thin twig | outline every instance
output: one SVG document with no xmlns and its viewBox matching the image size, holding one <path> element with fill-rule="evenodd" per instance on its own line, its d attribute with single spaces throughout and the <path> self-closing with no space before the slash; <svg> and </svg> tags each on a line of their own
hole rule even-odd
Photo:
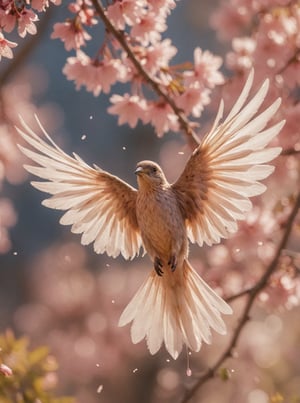
<svg viewBox="0 0 300 403">
<path fill-rule="evenodd" d="M 282 156 L 286 156 L 295 155 L 300 153 L 300 150 L 297 149 L 297 150 L 294 148 L 289 148 L 284 150 L 283 150 L 280 155 Z"/>
<path fill-rule="evenodd" d="M 247 291 L 242 292 L 248 296 L 248 298 L 237 326 L 226 349 L 214 365 L 205 372 L 197 381 L 191 389 L 187 391 L 181 403 L 188 403 L 195 395 L 204 383 L 215 376 L 217 372 L 226 359 L 232 356 L 232 353 L 237 344 L 242 331 L 249 318 L 249 314 L 255 300 L 258 295 L 267 284 L 270 277 L 277 267 L 282 251 L 286 246 L 288 240 L 292 230 L 294 221 L 300 207 L 300 193 L 299 191 L 294 206 L 288 218 L 282 238 L 277 248 L 276 252 L 272 261 L 265 272 L 254 286 Z"/>
<path fill-rule="evenodd" d="M 251 293 L 254 287 L 254 286 L 247 288 L 241 291 L 226 298 L 225 299 L 227 303 L 229 303 L 235 300 Z"/>
<path fill-rule="evenodd" d="M 157 81 L 151 77 L 143 67 L 135 55 L 127 41 L 122 32 L 115 28 L 111 22 L 107 17 L 103 6 L 101 0 L 92 0 L 95 9 L 105 25 L 107 31 L 111 33 L 117 40 L 126 53 L 139 74 L 149 85 L 153 90 L 157 94 L 165 100 L 167 104 L 171 107 L 176 115 L 181 126 L 187 136 L 189 141 L 192 145 L 194 147 L 200 143 L 198 138 L 190 123 L 183 112 L 176 104 L 172 98 L 163 90 Z"/>
</svg>

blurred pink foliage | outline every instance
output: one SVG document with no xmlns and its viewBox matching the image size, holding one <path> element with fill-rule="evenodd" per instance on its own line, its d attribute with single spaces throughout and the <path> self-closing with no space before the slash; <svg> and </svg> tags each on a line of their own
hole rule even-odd
<svg viewBox="0 0 300 403">
<path fill-rule="evenodd" d="M 238 233 L 226 243 L 230 257 L 229 265 L 232 269 L 237 261 L 240 269 L 241 262 L 245 270 L 235 273 L 241 279 L 237 284 L 247 287 L 254 283 L 273 257 L 277 241 L 293 202 L 293 197 L 299 186 L 299 149 L 300 145 L 299 126 L 299 108 L 300 40 L 300 8 L 298 1 L 255 1 L 233 0 L 229 2 L 222 2 L 220 8 L 211 16 L 211 23 L 216 29 L 220 39 L 231 40 L 232 50 L 226 54 L 226 63 L 234 75 L 223 88 L 223 96 L 227 104 L 236 98 L 249 69 L 254 67 L 258 84 L 265 76 L 271 80 L 271 89 L 265 102 L 269 104 L 279 96 L 283 99 L 279 113 L 281 118 L 286 119 L 286 123 L 277 140 L 285 152 L 289 152 L 292 155 L 279 157 L 276 162 L 276 172 L 269 180 L 267 185 L 270 190 L 262 198 L 255 200 L 255 207 L 246 221 L 240 224 Z M 293 294 L 295 302 L 299 303 L 299 279 L 291 257 L 288 265 L 285 257 L 280 264 L 280 268 L 272 278 L 269 286 L 265 289 L 260 301 L 276 306 L 290 306 L 290 295 Z M 290 242 L 295 245 L 299 240 L 299 233 L 296 232 Z M 214 247 L 209 253 L 214 253 Z M 278 183 L 285 183 L 280 187 Z M 237 292 L 238 289 L 230 291 Z"/>
<path fill-rule="evenodd" d="M 233 0 L 221 2 L 211 17 L 211 23 L 220 40 L 231 43 L 231 48 L 223 58 L 232 77 L 225 79 L 221 70 L 222 58 L 198 47 L 194 51 L 194 61 L 175 65 L 170 64 L 178 50 L 165 35 L 168 17 L 177 4 L 172 0 L 126 0 L 109 2 L 100 20 L 97 0 L 78 0 L 68 4 L 69 16 L 65 21 L 55 22 L 51 36 L 62 41 L 66 50 L 76 53 L 67 57 L 63 72 L 68 80 L 74 81 L 76 89 L 83 87 L 95 96 L 105 93 L 110 95 L 109 113 L 117 116 L 119 124 L 127 124 L 133 128 L 139 122 L 152 125 L 157 135 L 162 136 L 169 131 L 183 131 L 187 140 L 195 128 L 199 137 L 204 134 L 197 120 L 210 103 L 213 90 L 219 85 L 228 110 L 237 97 L 250 69 L 254 66 L 257 85 L 268 76 L 271 83 L 267 105 L 280 96 L 283 104 L 274 120 L 286 119 L 286 124 L 276 142 L 283 148 L 283 155 L 276 159 L 276 171 L 267 182 L 268 192 L 253 201 L 254 207 L 246 221 L 240 223 L 238 232 L 222 244 L 199 250 L 194 254 L 194 266 L 226 298 L 233 297 L 234 317 L 229 327 L 234 329 L 243 305 L 243 298 L 236 297 L 243 291 L 255 286 L 272 261 L 296 198 L 300 179 L 299 153 L 300 149 L 299 123 L 300 47 L 300 6 L 297 0 Z M 78 244 L 58 242 L 40 253 L 31 264 L 32 268 L 27 278 L 28 302 L 20 306 L 13 315 L 14 325 L 18 331 L 30 334 L 34 341 L 43 341 L 50 345 L 59 360 L 61 388 L 71 388 L 80 402 L 91 403 L 98 401 L 97 389 L 101 392 L 102 402 L 137 401 L 140 381 L 146 390 L 148 402 L 173 402 L 199 375 L 208 364 L 217 360 L 229 339 L 215 337 L 214 344 L 191 356 L 192 378 L 185 379 L 185 356 L 173 364 L 163 352 L 158 358 L 149 357 L 144 344 L 131 346 L 127 328 L 119 330 L 117 323 L 120 313 L 146 274 L 148 267 L 143 270 L 144 263 L 138 262 L 125 268 L 119 261 L 111 267 L 100 262 L 101 268 L 92 266 L 78 240 Z M 207 383 L 198 395 L 201 402 L 218 401 L 260 403 L 273 402 L 272 395 L 277 389 L 290 399 L 299 397 L 299 365 L 296 348 L 300 335 L 298 320 L 300 293 L 300 216 L 295 221 L 287 247 L 282 251 L 275 271 L 258 297 L 253 316 L 228 365 L 231 384 L 216 389 L 214 382 Z M 53 119 L 54 107 L 46 106 L 37 109 L 32 103 L 33 94 L 39 87 L 38 74 L 33 81 L 28 72 L 18 78 L 16 74 L 9 83 L 1 83 L 0 102 L 0 181 L 18 183 L 24 179 L 21 157 L 16 146 L 17 140 L 13 125 L 17 123 L 19 112 L 30 125 L 35 111 L 49 129 L 55 130 L 61 119 Z M 62 2 L 45 0 L 21 1 L 4 0 L 0 5 L 0 60 L 12 59 L 17 46 L 16 37 L 8 39 L 14 29 L 21 38 L 36 33 L 39 13 L 47 12 L 51 2 L 58 7 Z M 16 213 L 8 197 L 0 197 L 0 253 L 6 253 L 11 247 L 8 230 L 16 221 Z M 161 146 L 161 162 L 166 172 L 180 171 L 188 154 L 181 144 L 170 141 Z M 101 20 L 105 24 L 105 35 L 101 40 L 92 33 Z M 82 49 L 91 41 L 97 42 L 97 54 L 90 55 Z M 111 93 L 111 87 L 118 82 L 126 85 L 123 93 Z"/>
</svg>

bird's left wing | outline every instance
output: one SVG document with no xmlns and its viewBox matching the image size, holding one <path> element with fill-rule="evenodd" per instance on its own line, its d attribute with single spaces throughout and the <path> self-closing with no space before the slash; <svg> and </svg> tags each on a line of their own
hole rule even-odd
<svg viewBox="0 0 300 403">
<path fill-rule="evenodd" d="M 266 129 L 264 129 L 279 107 L 281 99 L 278 99 L 262 112 L 257 114 L 259 108 L 263 102 L 268 90 L 269 84 L 267 79 L 252 99 L 245 105 L 248 96 L 253 82 L 253 72 L 252 70 L 240 95 L 224 122 L 219 123 L 223 113 L 223 102 L 221 102 L 219 110 L 211 131 L 204 138 L 201 144 L 194 151 L 187 163 L 183 172 L 179 178 L 172 186 L 178 200 L 183 215 L 186 221 L 188 236 L 191 241 L 202 245 L 204 242 L 209 245 L 219 242 L 221 238 L 226 238 L 237 230 L 237 220 L 243 219 L 252 206 L 249 197 L 261 194 L 267 189 L 259 181 L 269 176 L 275 168 L 265 164 L 274 159 L 281 151 L 280 147 L 266 147 L 271 140 L 278 134 L 284 124 L 282 121 Z"/>
<path fill-rule="evenodd" d="M 94 249 L 96 253 L 106 253 L 110 256 L 115 257 L 121 253 L 127 259 L 132 258 L 139 253 L 142 242 L 135 211 L 136 197 L 138 191 L 123 181 L 96 166 L 93 168 L 86 164 L 80 157 L 75 154 L 71 157 L 58 147 L 46 132 L 36 116 L 38 123 L 45 137 L 46 141 L 33 132 L 20 117 L 22 128 L 16 128 L 25 141 L 30 145 L 32 149 L 18 145 L 22 152 L 40 166 L 34 166 L 24 165 L 25 169 L 45 181 L 39 182 L 32 182 L 33 186 L 42 191 L 51 194 L 50 198 L 44 200 L 42 204 L 53 209 L 66 210 L 59 223 L 65 225 L 72 225 L 71 232 L 82 234 L 81 243 L 85 245 L 94 242 Z"/>
</svg>

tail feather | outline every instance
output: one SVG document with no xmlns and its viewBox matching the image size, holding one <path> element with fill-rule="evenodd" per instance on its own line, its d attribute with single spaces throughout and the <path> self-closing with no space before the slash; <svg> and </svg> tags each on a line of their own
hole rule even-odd
<svg viewBox="0 0 300 403">
<path fill-rule="evenodd" d="M 226 333 L 225 324 L 220 314 L 231 314 L 233 309 L 206 284 L 192 267 L 186 259 L 182 268 L 177 268 L 174 273 L 166 271 L 162 277 L 157 276 L 154 270 L 145 281 L 122 313 L 119 322 L 120 327 L 132 322 L 131 335 L 133 343 L 137 343 L 146 338 L 148 347 L 151 354 L 155 354 L 160 348 L 163 342 L 167 350 L 175 360 L 181 351 L 184 343 L 193 351 L 199 351 L 203 342 L 211 343 L 211 328 L 222 335 Z"/>
</svg>

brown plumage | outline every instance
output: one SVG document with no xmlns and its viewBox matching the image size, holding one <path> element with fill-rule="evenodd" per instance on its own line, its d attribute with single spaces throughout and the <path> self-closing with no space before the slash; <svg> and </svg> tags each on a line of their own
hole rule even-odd
<svg viewBox="0 0 300 403">
<path fill-rule="evenodd" d="M 283 121 L 264 129 L 280 105 L 279 99 L 257 116 L 257 111 L 266 96 L 269 86 L 267 79 L 252 99 L 245 105 L 253 80 L 252 71 L 239 98 L 224 122 L 220 123 L 223 111 L 223 102 L 221 102 L 218 114 L 211 130 L 192 154 L 178 180 L 173 184 L 169 184 L 160 166 L 152 161 L 141 161 L 136 168 L 138 190 L 98 167 L 91 167 L 75 154 L 71 157 L 62 151 L 47 134 L 37 119 L 47 141 L 39 137 L 21 120 L 23 129 L 17 129 L 26 142 L 32 146 L 33 150 L 20 146 L 21 151 L 40 166 L 24 166 L 27 170 L 46 181 L 31 183 L 37 188 L 53 196 L 42 203 L 48 207 L 66 211 L 59 222 L 65 225 L 71 225 L 72 232 L 82 234 L 81 242 L 85 245 L 93 242 L 95 251 L 115 257 L 121 253 L 127 259 L 135 258 L 142 246 L 147 252 L 153 263 L 154 269 L 123 312 L 118 325 L 122 326 L 133 321 L 131 332 L 132 342 L 137 343 L 145 337 L 151 354 L 157 353 L 163 342 L 173 358 L 177 358 L 184 344 L 196 352 L 200 349 L 202 342 L 211 343 L 211 328 L 222 334 L 227 333 L 220 313 L 231 314 L 231 309 L 200 277 L 188 262 L 188 241 L 211 245 L 218 242 L 237 230 L 237 220 L 243 219 L 252 206 L 249 197 L 260 194 L 265 190 L 265 186 L 258 182 L 271 174 L 274 167 L 264 164 L 275 158 L 281 152 L 279 147 L 265 147 L 279 132 L 284 123 Z"/>
</svg>

